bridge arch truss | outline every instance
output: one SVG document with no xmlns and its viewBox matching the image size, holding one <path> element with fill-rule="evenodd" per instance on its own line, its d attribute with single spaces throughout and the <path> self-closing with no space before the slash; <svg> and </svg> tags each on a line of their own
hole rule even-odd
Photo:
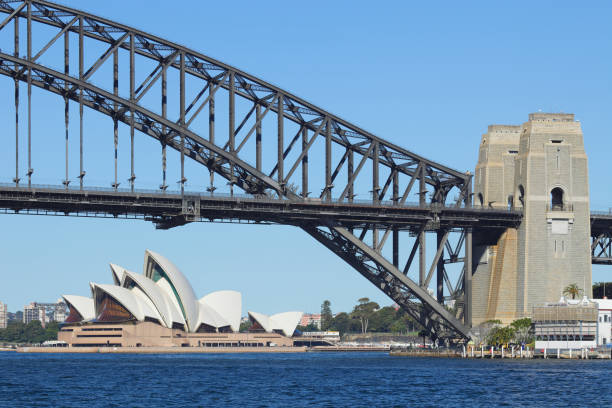
<svg viewBox="0 0 612 408">
<path fill-rule="evenodd" d="M 159 228 L 168 228 L 188 222 L 232 218 L 297 225 L 339 256 L 389 296 L 437 338 L 452 336 L 469 338 L 471 277 L 472 230 L 485 227 L 471 207 L 471 176 L 410 152 L 263 80 L 190 49 L 118 23 L 46 1 L 0 1 L 0 32 L 7 43 L 0 43 L 0 73 L 15 82 L 15 169 L 11 184 L 1 188 L 0 203 L 5 212 L 142 217 L 156 223 Z M 39 88 L 56 95 L 65 104 L 65 177 L 57 188 L 42 189 L 36 185 L 36 164 L 32 160 L 32 88 Z M 87 162 L 82 150 L 85 141 L 84 107 L 103 114 L 113 123 L 114 169 L 109 190 L 96 193 L 87 187 Z M 143 194 L 138 191 L 135 138 L 143 133 L 159 143 L 160 190 Z M 119 125 L 129 127 L 129 177 L 124 188 L 118 171 Z M 186 160 L 198 163 L 210 181 L 196 194 L 187 190 Z M 178 193 L 168 191 L 167 158 L 169 152 L 180 155 Z M 27 87 L 27 135 L 19 134 L 19 106 L 22 83 Z M 496 228 L 514 224 L 521 217 L 514 213 L 489 215 Z M 79 104 L 79 133 L 73 136 L 69 125 L 71 104 Z M 79 165 L 70 163 L 69 139 L 79 137 Z M 225 212 L 213 212 L 220 189 L 229 189 Z M 426 256 L 425 244 L 428 231 L 437 235 L 433 259 Z M 446 268 L 452 263 L 465 264 L 453 283 Z M 310 216 L 304 206 L 328 211 Z M 243 210 L 248 203 L 258 203 L 260 211 Z M 427 290 L 435 275 L 437 292 L 433 295 Z M 79 167 L 77 178 L 69 178 L 71 167 Z M 447 300 L 457 301 L 455 311 L 444 305 Z M 418 277 L 410 276 L 418 258 Z M 365 191 L 369 194 L 366 200 L 355 199 Z M 25 160 L 18 146 L 26 144 Z M 290 207 L 298 210 L 284 217 Z M 242 194 L 250 198 L 238 202 Z"/>
</svg>

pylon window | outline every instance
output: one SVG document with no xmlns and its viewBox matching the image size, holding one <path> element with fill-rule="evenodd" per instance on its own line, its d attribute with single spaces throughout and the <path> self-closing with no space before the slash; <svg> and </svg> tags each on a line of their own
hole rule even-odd
<svg viewBox="0 0 612 408">
<path fill-rule="evenodd" d="M 551 190 L 551 209 L 554 211 L 559 211 L 563 210 L 564 206 L 564 193 L 562 189 L 558 187 L 555 188 Z"/>
</svg>

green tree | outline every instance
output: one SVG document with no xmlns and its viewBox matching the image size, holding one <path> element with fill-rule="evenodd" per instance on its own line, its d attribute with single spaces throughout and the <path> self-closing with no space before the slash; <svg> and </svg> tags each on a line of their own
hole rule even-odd
<svg viewBox="0 0 612 408">
<path fill-rule="evenodd" d="M 611 300 L 612 296 L 612 282 L 597 282 L 593 284 L 592 288 L 593 294 L 593 298 L 600 299 L 604 299 L 602 298 L 606 297 Z"/>
<path fill-rule="evenodd" d="M 375 311 L 379 309 L 379 305 L 375 302 L 370 301 L 370 299 L 366 297 L 358 299 L 359 303 L 355 306 L 351 314 L 353 318 L 355 318 L 359 320 L 361 324 L 361 333 L 367 333 L 369 321 Z"/>
<path fill-rule="evenodd" d="M 369 324 L 370 331 L 375 332 L 391 332 L 391 327 L 398 319 L 397 313 L 395 309 L 389 305 L 378 310 L 371 316 Z"/>
<path fill-rule="evenodd" d="M 28 343 L 32 344 L 41 343 L 48 340 L 57 340 L 57 336 L 59 329 L 59 324 L 56 322 L 50 322 L 44 329 L 39 321 L 33 321 L 27 324 L 20 322 L 11 322 L 8 324 L 6 329 L 0 329 L 0 341 L 18 343 Z"/>
<path fill-rule="evenodd" d="M 23 337 L 24 330 L 26 325 L 20 321 L 15 322 L 8 322 L 7 328 L 0 330 L 0 340 L 7 342 L 20 342 Z"/>
<path fill-rule="evenodd" d="M 511 342 L 514 337 L 515 330 L 512 326 L 500 327 L 502 326 L 493 327 L 489 333 L 487 340 L 488 344 L 497 346 L 506 345 Z"/>
<path fill-rule="evenodd" d="M 252 323 L 250 319 L 240 323 L 239 332 L 247 332 L 250 328 L 252 325 Z"/>
<path fill-rule="evenodd" d="M 403 320 L 399 319 L 394 321 L 389 330 L 393 333 L 401 333 L 405 331 L 407 331 L 407 329 L 406 325 Z"/>
<path fill-rule="evenodd" d="M 57 322 L 51 322 L 46 325 L 44 332 L 44 340 L 42 341 L 51 340 L 57 340 L 58 332 L 59 332 L 60 324 Z"/>
<path fill-rule="evenodd" d="M 532 324 L 532 320 L 529 318 L 523 318 L 513 321 L 511 324 L 512 327 L 516 329 L 523 328 L 531 328 Z"/>
<path fill-rule="evenodd" d="M 329 330 L 339 331 L 341 335 L 347 333 L 353 332 L 358 330 L 359 323 L 354 320 L 352 320 L 350 315 L 345 312 L 341 312 L 336 315 L 332 320 Z"/>
<path fill-rule="evenodd" d="M 582 293 L 582 289 L 580 289 L 576 283 L 574 283 L 565 287 L 563 291 L 563 295 L 569 296 L 573 299 L 577 298 Z"/>
<path fill-rule="evenodd" d="M 319 327 L 313 322 L 310 322 L 308 325 L 304 326 L 299 325 L 295 328 L 298 330 L 302 332 L 310 332 L 319 331 Z"/>
<path fill-rule="evenodd" d="M 322 303 L 321 308 L 321 330 L 325 331 L 329 329 L 332 323 L 333 317 L 332 311 L 331 308 L 331 302 L 328 300 L 326 300 Z"/>
<path fill-rule="evenodd" d="M 44 338 L 45 331 L 41 324 L 41 321 L 36 320 L 27 324 L 24 331 L 24 337 L 22 341 L 30 343 L 40 343 L 46 340 Z"/>
<path fill-rule="evenodd" d="M 522 318 L 524 319 L 519 319 L 512 322 L 511 326 L 514 330 L 514 341 L 518 344 L 524 343 L 529 344 L 533 339 L 532 322 L 530 318 Z"/>
</svg>

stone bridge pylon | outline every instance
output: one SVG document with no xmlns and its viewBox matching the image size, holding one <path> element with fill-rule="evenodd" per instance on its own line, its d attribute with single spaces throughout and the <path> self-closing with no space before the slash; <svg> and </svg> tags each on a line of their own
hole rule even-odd
<svg viewBox="0 0 612 408">
<path fill-rule="evenodd" d="M 591 296 L 591 267 L 589 191 L 587 159 L 580 122 L 576 121 L 573 114 L 534 113 L 529 115 L 529 120 L 520 126 L 492 125 L 482 137 L 474 182 L 474 204 L 478 206 L 500 208 L 511 207 L 523 210 L 523 220 L 518 228 L 507 228 L 501 235 L 475 237 L 472 308 L 473 326 L 491 319 L 498 319 L 505 323 L 530 315 L 534 305 L 559 300 L 566 285 L 576 283 L 587 296 Z"/>
</svg>

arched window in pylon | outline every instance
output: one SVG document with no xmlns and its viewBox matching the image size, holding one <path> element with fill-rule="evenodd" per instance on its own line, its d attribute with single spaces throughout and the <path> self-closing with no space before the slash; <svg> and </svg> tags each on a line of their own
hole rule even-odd
<svg viewBox="0 0 612 408">
<path fill-rule="evenodd" d="M 514 197 L 513 195 L 509 195 L 508 198 L 508 209 L 511 210 L 513 209 L 514 205 Z"/>
<path fill-rule="evenodd" d="M 524 207 L 525 205 L 525 191 L 523 186 L 521 185 L 518 186 L 519 194 L 519 200 L 522 206 Z"/>
<path fill-rule="evenodd" d="M 563 210 L 564 206 L 564 193 L 562 189 L 558 187 L 557 187 L 551 190 L 551 209 L 554 211 L 559 211 Z"/>
<path fill-rule="evenodd" d="M 484 201 L 482 193 L 478 193 L 478 202 L 481 207 L 483 206 L 483 203 Z"/>
</svg>

